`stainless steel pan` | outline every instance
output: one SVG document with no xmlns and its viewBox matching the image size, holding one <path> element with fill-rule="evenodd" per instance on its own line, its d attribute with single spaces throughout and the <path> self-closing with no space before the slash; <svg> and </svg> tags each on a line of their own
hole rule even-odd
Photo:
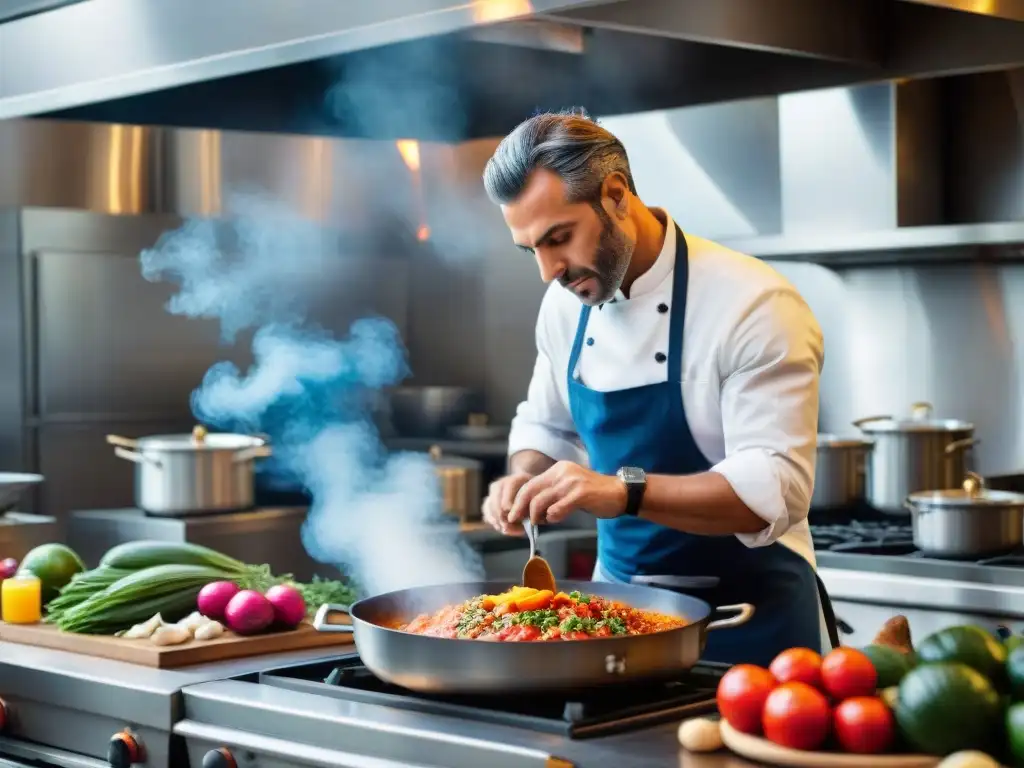
<svg viewBox="0 0 1024 768">
<path fill-rule="evenodd" d="M 406 589 L 360 600 L 351 606 L 321 605 L 313 625 L 320 631 L 352 632 L 362 662 L 379 678 L 412 690 L 427 693 L 500 693 L 592 687 L 674 676 L 692 667 L 701 657 L 708 632 L 740 626 L 750 620 L 755 606 L 745 603 L 715 608 L 697 598 L 650 586 L 560 580 L 559 589 L 566 592 L 578 591 L 611 599 L 634 607 L 688 618 L 688 626 L 652 634 L 573 641 L 503 643 L 439 638 L 407 633 L 385 626 L 483 594 L 498 594 L 509 588 L 508 582 L 483 581 Z M 329 614 L 337 612 L 349 613 L 352 625 L 328 624 Z M 717 620 L 711 618 L 715 612 L 737 615 Z"/>
</svg>

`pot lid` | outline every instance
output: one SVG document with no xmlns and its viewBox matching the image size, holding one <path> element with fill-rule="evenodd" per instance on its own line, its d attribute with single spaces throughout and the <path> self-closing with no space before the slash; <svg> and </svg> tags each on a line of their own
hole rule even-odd
<svg viewBox="0 0 1024 768">
<path fill-rule="evenodd" d="M 907 500 L 912 504 L 921 504 L 931 506 L 967 506 L 990 507 L 1024 506 L 1024 494 L 986 489 L 983 478 L 971 471 L 965 480 L 961 488 L 915 492 L 909 495 Z"/>
<path fill-rule="evenodd" d="M 141 437 L 136 440 L 140 449 L 204 451 L 238 450 L 265 445 L 266 440 L 258 437 L 247 435 L 227 433 L 208 433 L 203 427 L 196 427 L 191 434 L 172 434 Z"/>
<path fill-rule="evenodd" d="M 961 432 L 973 432 L 975 427 L 972 423 L 962 420 L 933 417 L 933 407 L 930 403 L 923 402 L 913 404 L 910 417 L 899 418 L 888 415 L 870 416 L 853 421 L 854 426 L 869 434 L 911 432 L 938 433 Z"/>
<path fill-rule="evenodd" d="M 842 437 L 831 434 L 818 434 L 817 439 L 817 448 L 824 448 L 869 447 L 873 445 L 873 441 L 858 437 Z"/>
</svg>

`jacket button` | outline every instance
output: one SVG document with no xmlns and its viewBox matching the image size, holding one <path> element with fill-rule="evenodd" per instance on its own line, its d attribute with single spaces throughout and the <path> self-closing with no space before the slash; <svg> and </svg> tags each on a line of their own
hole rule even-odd
<svg viewBox="0 0 1024 768">
<path fill-rule="evenodd" d="M 660 303 L 657 307 L 657 311 L 662 314 L 667 313 L 669 309 L 668 305 L 664 303 Z"/>
<path fill-rule="evenodd" d="M 659 363 L 663 363 L 667 360 L 667 356 L 663 353 L 659 352 L 655 354 L 655 361 Z"/>
<path fill-rule="evenodd" d="M 586 344 L 589 346 L 593 346 L 595 342 L 593 337 L 590 337 L 586 339 Z"/>
</svg>

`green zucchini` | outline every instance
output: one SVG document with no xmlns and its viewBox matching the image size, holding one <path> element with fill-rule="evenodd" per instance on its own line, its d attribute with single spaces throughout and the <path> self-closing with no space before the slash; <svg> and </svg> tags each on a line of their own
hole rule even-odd
<svg viewBox="0 0 1024 768">
<path fill-rule="evenodd" d="M 107 551 L 100 562 L 100 567 L 136 570 L 162 565 L 189 565 L 206 566 L 230 573 L 246 574 L 250 569 L 246 565 L 228 556 L 206 547 L 185 542 L 168 542 L 156 540 L 142 540 L 120 544 Z"/>
<path fill-rule="evenodd" d="M 901 733 L 914 749 L 928 754 L 943 756 L 963 750 L 978 750 L 989 752 L 999 747 L 1003 713 L 1001 697 L 991 683 L 976 670 L 961 662 L 923 664 L 908 672 L 899 685 L 895 714 Z"/>
</svg>

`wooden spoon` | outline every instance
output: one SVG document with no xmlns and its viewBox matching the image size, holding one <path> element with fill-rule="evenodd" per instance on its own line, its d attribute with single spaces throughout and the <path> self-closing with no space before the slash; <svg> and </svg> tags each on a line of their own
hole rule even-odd
<svg viewBox="0 0 1024 768">
<path fill-rule="evenodd" d="M 523 570 L 522 582 L 523 586 L 539 590 L 549 590 L 553 593 L 557 591 L 555 577 L 547 561 L 536 554 L 536 544 L 537 532 L 535 524 L 529 519 L 523 524 L 530 544 L 530 557 Z"/>
</svg>

